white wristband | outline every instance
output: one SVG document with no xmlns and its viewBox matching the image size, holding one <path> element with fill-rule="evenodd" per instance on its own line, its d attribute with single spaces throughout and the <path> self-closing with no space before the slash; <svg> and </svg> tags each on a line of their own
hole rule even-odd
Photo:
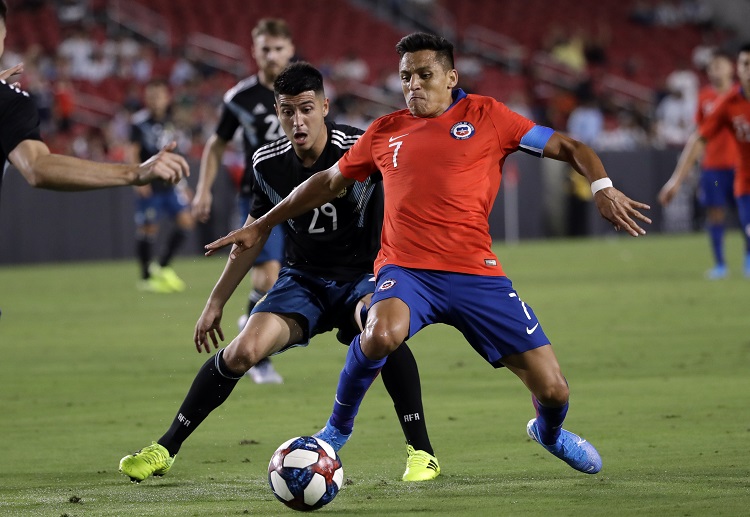
<svg viewBox="0 0 750 517">
<path fill-rule="evenodd" d="M 591 183 L 591 191 L 593 196 L 599 191 L 605 188 L 613 187 L 613 184 L 610 178 L 601 178 Z"/>
</svg>

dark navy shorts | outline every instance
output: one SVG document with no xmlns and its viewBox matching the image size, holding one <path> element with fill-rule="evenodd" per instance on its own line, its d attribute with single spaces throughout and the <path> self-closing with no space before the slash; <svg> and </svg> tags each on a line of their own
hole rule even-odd
<svg viewBox="0 0 750 517">
<path fill-rule="evenodd" d="M 426 326 L 435 323 L 443 323 L 457 328 L 477 352 L 489 363 L 496 368 L 502 366 L 501 359 L 506 356 L 525 352 L 549 344 L 549 340 L 543 331 L 532 309 L 521 300 L 507 277 L 485 276 L 437 271 L 409 269 L 391 265 L 382 268 L 379 272 L 372 304 L 395 296 L 409 305 L 410 317 L 409 338 Z"/>
<path fill-rule="evenodd" d="M 734 203 L 733 185 L 734 181 L 734 170 L 730 169 L 706 169 L 701 172 L 698 196 L 699 200 L 704 207 L 731 207 Z"/>
<path fill-rule="evenodd" d="M 142 226 L 148 224 L 155 224 L 165 215 L 173 219 L 181 212 L 189 209 L 189 199 L 183 190 L 179 188 L 174 188 L 167 190 L 158 190 L 148 197 L 137 197 L 136 201 L 135 222 L 137 226 Z"/>
<path fill-rule="evenodd" d="M 263 248 L 253 264 L 261 264 L 265 262 L 274 261 L 283 263 L 285 256 L 284 246 L 285 242 L 285 232 L 283 224 L 273 228 Z M 240 219 L 240 226 L 245 224 L 249 213 L 251 202 L 251 198 L 241 195 L 238 199 L 238 204 Z"/>
<path fill-rule="evenodd" d="M 355 281 L 349 282 L 327 280 L 297 269 L 283 267 L 275 284 L 254 308 L 251 313 L 262 312 L 290 315 L 295 315 L 300 319 L 304 334 L 303 341 L 289 345 L 283 351 L 291 347 L 307 345 L 313 336 L 335 329 L 339 329 L 338 340 L 348 345 L 360 331 L 354 318 L 356 306 L 361 299 L 374 291 L 375 277 L 372 273 L 364 274 Z"/>
</svg>

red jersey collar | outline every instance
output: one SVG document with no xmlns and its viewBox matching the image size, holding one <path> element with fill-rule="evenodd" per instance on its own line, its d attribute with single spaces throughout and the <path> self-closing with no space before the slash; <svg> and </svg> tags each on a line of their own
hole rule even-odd
<svg viewBox="0 0 750 517">
<path fill-rule="evenodd" d="M 445 111 L 447 112 L 449 110 L 458 102 L 463 99 L 467 97 L 467 94 L 460 88 L 458 88 L 454 90 L 453 89 L 452 94 L 453 101 L 451 104 Z"/>
</svg>

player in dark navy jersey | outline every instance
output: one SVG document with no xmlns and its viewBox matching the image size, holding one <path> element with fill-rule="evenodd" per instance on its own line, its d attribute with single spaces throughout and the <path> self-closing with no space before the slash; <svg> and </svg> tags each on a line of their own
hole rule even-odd
<svg viewBox="0 0 750 517">
<path fill-rule="evenodd" d="M 294 56 L 294 47 L 290 30 L 284 20 L 267 18 L 260 20 L 252 32 L 253 42 L 252 53 L 258 67 L 257 73 L 241 81 L 225 94 L 220 121 L 214 135 L 210 137 L 204 149 L 193 206 L 193 213 L 198 220 L 205 222 L 210 216 L 212 197 L 211 192 L 226 146 L 233 138 L 238 128 L 242 128 L 243 146 L 246 164 L 240 187 L 239 202 L 239 212 L 242 223 L 246 220 L 252 201 L 253 170 L 251 157 L 259 147 L 284 136 L 275 112 L 274 103 L 273 82 L 278 75 Z M 283 242 L 283 230 L 279 227 L 273 231 L 260 255 L 256 259 L 251 276 L 253 288 L 248 299 L 247 314 L 240 318 L 239 325 L 241 329 L 254 306 L 275 282 L 284 257 Z M 283 380 L 267 359 L 247 372 L 256 383 L 279 383 Z"/>
<path fill-rule="evenodd" d="M 371 179 L 342 191 L 336 199 L 286 223 L 286 265 L 313 275 L 326 277 L 330 279 L 350 281 L 360 276 L 364 270 L 370 272 L 378 249 L 382 219 L 382 189 L 379 183 Z M 309 178 L 313 173 L 326 168 L 325 164 L 334 164 L 341 156 L 362 134 L 362 130 L 344 125 L 326 122 L 324 126 L 328 143 L 312 165 L 306 166 L 297 154 L 290 140 L 286 138 L 265 146 L 254 154 L 253 163 L 255 172 L 254 199 L 250 215 L 255 219 L 263 216 L 298 185 Z"/>
<path fill-rule="evenodd" d="M 40 136 L 38 108 L 27 92 L 23 91 L 15 84 L 8 84 L 6 80 L 23 69 L 21 64 L 0 73 L 0 162 L 2 166 L 0 173 L 0 189 L 2 185 L 2 178 L 10 164 L 16 167 L 32 187 L 63 191 L 84 190 L 127 185 L 142 185 L 159 178 L 175 183 L 190 173 L 187 163 L 182 157 L 171 152 L 175 146 L 174 142 L 168 144 L 148 159 L 139 164 L 132 165 L 101 163 L 51 153 Z M 7 8 L 5 1 L 0 0 L 0 56 L 4 50 Z"/>
<path fill-rule="evenodd" d="M 158 293 L 185 291 L 186 285 L 170 266 L 172 258 L 195 225 L 190 209 L 187 183 L 183 181 L 176 185 L 161 180 L 157 180 L 148 185 L 135 187 L 136 195 L 135 221 L 136 225 L 136 252 L 141 272 L 141 280 L 138 285 L 140 289 Z M 175 124 L 171 110 L 171 96 L 168 85 L 164 80 L 154 79 L 146 85 L 144 93 L 144 108 L 133 115 L 131 122 L 131 133 L 130 137 L 132 161 L 137 162 L 151 155 L 166 142 L 188 143 L 189 139 Z M 166 239 L 166 245 L 157 262 L 152 263 L 154 244 L 158 235 L 160 222 L 165 216 L 174 222 Z"/>
<path fill-rule="evenodd" d="M 383 194 L 379 178 L 375 175 L 367 180 L 340 191 L 334 199 L 286 222 L 288 263 L 281 269 L 278 281 L 254 309 L 245 327 L 231 343 L 206 362 L 199 372 L 169 430 L 154 444 L 122 459 L 120 470 L 138 482 L 153 474 L 162 474 L 169 469 L 183 442 L 211 411 L 223 403 L 245 372 L 264 357 L 297 346 L 306 346 L 312 337 L 336 328 L 339 340 L 346 344 L 361 331 L 374 286 L 373 261 L 379 249 L 379 237 L 382 224 Z M 310 176 L 335 164 L 363 133 L 354 127 L 323 122 L 328 109 L 320 73 L 308 63 L 294 63 L 276 79 L 277 112 L 287 137 L 260 148 L 253 156 L 255 174 L 254 201 L 248 221 L 264 215 Z M 403 476 L 404 481 L 432 480 L 440 471 L 426 431 L 417 364 L 405 342 L 389 358 L 382 371 L 384 383 L 392 398 L 407 441 L 407 469 Z M 195 341 L 198 351 L 210 352 L 209 338 L 215 347 L 224 339 L 221 323 L 223 307 L 250 268 L 260 247 L 240 260 L 228 262 L 196 325 Z"/>
</svg>

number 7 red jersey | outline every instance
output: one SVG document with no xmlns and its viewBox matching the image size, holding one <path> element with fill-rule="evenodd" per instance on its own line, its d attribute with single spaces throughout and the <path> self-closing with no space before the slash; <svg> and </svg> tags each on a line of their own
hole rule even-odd
<svg viewBox="0 0 750 517">
<path fill-rule="evenodd" d="M 699 130 L 701 136 L 710 141 L 724 129 L 729 129 L 733 133 L 739 154 L 739 159 L 735 173 L 734 194 L 737 197 L 750 194 L 750 102 L 742 88 L 738 86 L 720 100 L 715 108 L 705 119 Z"/>
<path fill-rule="evenodd" d="M 346 177 L 360 181 L 379 171 L 382 175 L 385 199 L 381 249 L 374 265 L 375 272 L 388 263 L 409 268 L 446 271 L 480 275 L 503 276 L 504 272 L 491 247 L 488 219 L 500 185 L 504 160 L 511 153 L 521 148 L 539 156 L 552 132 L 511 111 L 501 103 L 489 97 L 467 94 L 457 89 L 451 108 L 435 118 L 419 118 L 404 109 L 377 119 L 339 162 L 341 173 Z"/>
</svg>

